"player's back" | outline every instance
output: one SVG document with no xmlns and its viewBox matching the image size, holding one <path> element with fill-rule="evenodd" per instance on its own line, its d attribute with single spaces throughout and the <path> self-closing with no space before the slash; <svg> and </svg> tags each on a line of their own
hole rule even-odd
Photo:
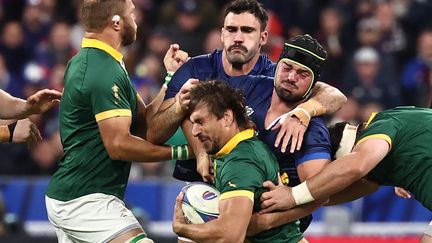
<svg viewBox="0 0 432 243">
<path fill-rule="evenodd" d="M 372 136 L 384 139 L 391 145 L 390 150 L 386 157 L 368 174 L 368 179 L 376 182 L 382 185 L 389 185 L 398 186 L 408 190 L 414 194 L 416 198 L 424 204 L 428 209 L 432 210 L 432 195 L 430 192 L 432 189 L 432 150 L 430 146 L 432 143 L 432 110 L 427 108 L 402 107 L 398 107 L 382 112 L 378 113 L 370 119 L 365 130 L 361 134 L 360 139 L 366 138 Z"/>
</svg>

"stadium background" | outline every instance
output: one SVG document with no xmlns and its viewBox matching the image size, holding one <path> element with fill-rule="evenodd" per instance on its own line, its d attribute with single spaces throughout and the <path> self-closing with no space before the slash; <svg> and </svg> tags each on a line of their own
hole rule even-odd
<svg viewBox="0 0 432 243">
<path fill-rule="evenodd" d="M 303 33 L 309 33 L 319 40 L 328 51 L 328 58 L 321 79 L 341 89 L 348 97 L 348 103 L 333 116 L 328 118 L 329 124 L 340 120 L 363 121 L 373 112 L 399 105 L 429 106 L 432 83 L 432 20 L 429 15 L 432 11 L 432 0 L 322 0 L 267 0 L 262 2 L 269 11 L 269 42 L 262 50 L 276 61 L 286 38 Z M 79 49 L 83 31 L 79 23 L 80 0 L 63 1 L 55 0 L 0 0 L 0 88 L 16 96 L 24 98 L 42 88 L 62 90 L 64 69 L 68 61 Z M 126 66 L 138 91 L 147 102 L 156 94 L 165 75 L 162 59 L 170 43 L 177 43 L 192 56 L 210 52 L 220 47 L 220 30 L 223 6 L 228 1 L 204 0 L 134 0 L 138 25 L 138 41 L 124 50 Z M 49 176 L 56 168 L 57 161 L 62 152 L 58 130 L 58 110 L 53 110 L 44 115 L 31 117 L 43 133 L 44 141 L 30 152 L 25 145 L 1 144 L 0 149 L 0 242 L 22 242 L 30 240 L 37 242 L 55 242 L 54 232 L 47 220 L 44 202 L 44 194 Z M 345 205 L 320 209 L 314 215 L 315 219 L 307 233 L 309 242 L 417 242 L 421 233 L 432 218 L 432 214 L 413 199 L 400 199 L 395 196 L 392 188 L 387 187 L 370 196 Z M 170 223 L 175 197 L 183 184 L 171 177 L 173 162 L 133 165 L 125 202 L 132 208 L 156 242 L 175 242 Z M 2 105 L 0 109 L 8 109 Z"/>
</svg>

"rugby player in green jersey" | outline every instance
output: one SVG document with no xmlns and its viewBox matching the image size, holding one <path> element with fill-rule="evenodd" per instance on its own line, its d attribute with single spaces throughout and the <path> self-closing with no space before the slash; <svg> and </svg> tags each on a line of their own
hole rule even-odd
<svg viewBox="0 0 432 243">
<path fill-rule="evenodd" d="M 69 61 L 64 78 L 65 84 L 60 106 L 60 132 L 64 153 L 60 160 L 59 167 L 52 177 L 46 193 L 46 204 L 49 220 L 54 225 L 59 242 L 153 242 L 146 234 L 130 210 L 125 207 L 123 200 L 132 161 L 149 162 L 183 158 L 188 158 L 188 146 L 157 146 L 145 140 L 144 133 L 150 131 L 151 124 L 147 122 L 152 114 L 152 103 L 147 108 L 132 85 L 122 59 L 121 48 L 133 43 L 136 38 L 137 25 L 135 21 L 133 0 L 84 0 L 82 10 L 82 21 L 86 31 L 81 50 Z M 187 83 L 169 108 L 175 114 L 167 124 L 177 127 L 184 118 L 188 99 L 187 91 L 189 83 Z"/>
<path fill-rule="evenodd" d="M 432 143 L 432 110 L 427 108 L 403 107 L 396 108 L 373 114 L 364 126 L 355 127 L 344 124 L 335 126 L 330 131 L 336 141 L 339 151 L 346 150 L 340 154 L 346 154 L 329 164 L 320 172 L 299 185 L 292 188 L 281 186 L 275 186 L 269 181 L 264 184 L 272 190 L 262 195 L 262 206 L 265 212 L 277 210 L 284 210 L 316 200 L 330 197 L 330 203 L 334 204 L 352 200 L 371 193 L 377 190 L 379 185 L 388 185 L 401 187 L 411 192 L 415 198 L 419 201 L 428 209 L 432 211 L 432 151 L 430 147 Z M 421 242 L 432 242 L 432 225 L 430 225 L 423 236 Z"/>
<path fill-rule="evenodd" d="M 192 134 L 196 136 L 208 154 L 214 155 L 215 187 L 220 191 L 219 212 L 219 218 L 203 224 L 186 224 L 181 207 L 182 193 L 177 197 L 172 229 L 180 236 L 198 242 L 228 242 L 233 243 L 244 242 L 248 225 L 253 213 L 260 209 L 260 196 L 264 191 L 263 182 L 269 180 L 277 184 L 279 166 L 276 158 L 268 147 L 255 136 L 254 129 L 255 125 L 247 114 L 245 106 L 245 99 L 240 90 L 235 90 L 223 82 L 208 81 L 210 82 L 202 82 L 191 90 L 190 113 L 190 119 L 192 123 Z M 287 242 L 291 243 L 298 242 L 306 242 L 299 228 L 299 220 L 288 223 L 246 238 L 251 242 L 261 243 L 268 242 L 277 243 Z"/>
</svg>

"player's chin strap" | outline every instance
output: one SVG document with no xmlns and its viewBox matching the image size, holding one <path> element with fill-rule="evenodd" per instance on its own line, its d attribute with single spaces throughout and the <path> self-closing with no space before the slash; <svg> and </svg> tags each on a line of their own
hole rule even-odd
<svg viewBox="0 0 432 243">
<path fill-rule="evenodd" d="M 143 232 L 144 233 L 141 233 L 130 239 L 125 242 L 126 243 L 154 243 L 154 241 L 146 237 L 148 236 Z"/>
<path fill-rule="evenodd" d="M 358 126 L 354 126 L 347 123 L 344 128 L 343 133 L 341 140 L 339 144 L 339 148 L 337 150 L 335 154 L 335 158 L 337 159 L 345 155 L 349 154 L 352 150 L 353 147 L 356 140 L 356 137 Z"/>
</svg>

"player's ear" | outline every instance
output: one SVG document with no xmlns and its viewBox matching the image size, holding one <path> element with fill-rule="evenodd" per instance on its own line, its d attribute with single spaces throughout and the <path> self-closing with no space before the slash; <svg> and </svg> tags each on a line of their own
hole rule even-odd
<svg viewBox="0 0 432 243">
<path fill-rule="evenodd" d="M 225 111 L 223 119 L 224 119 L 225 125 L 226 126 L 230 126 L 234 121 L 234 115 L 232 110 L 229 110 Z"/>
<path fill-rule="evenodd" d="M 118 15 L 114 15 L 112 18 L 112 25 L 115 30 L 118 31 L 120 30 L 120 23 L 121 17 Z"/>
<path fill-rule="evenodd" d="M 260 42 L 260 46 L 262 46 L 266 44 L 268 39 L 268 31 L 264 30 L 265 31 L 261 32 Z"/>
</svg>

